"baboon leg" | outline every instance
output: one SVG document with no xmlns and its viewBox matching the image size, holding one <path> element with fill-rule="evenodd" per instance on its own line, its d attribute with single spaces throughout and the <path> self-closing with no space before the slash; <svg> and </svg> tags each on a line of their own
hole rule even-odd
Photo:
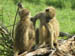
<svg viewBox="0 0 75 56">
<path fill-rule="evenodd" d="M 39 45 L 40 47 L 44 47 L 45 43 L 45 31 L 43 29 L 45 28 L 43 27 L 38 31 L 40 32 L 39 35 L 40 35 L 39 38 Z"/>
<path fill-rule="evenodd" d="M 53 49 L 54 47 L 54 33 L 53 26 L 50 24 L 51 25 L 45 24 L 45 26 L 48 32 L 48 34 L 47 38 L 46 43 L 49 43 L 50 48 Z M 49 26 L 50 26 L 50 27 L 49 28 Z"/>
<path fill-rule="evenodd" d="M 43 38 L 43 34 L 44 33 L 40 32 L 39 41 L 40 39 L 39 44 L 39 45 L 43 44 L 44 40 Z"/>
<path fill-rule="evenodd" d="M 54 47 L 54 37 L 53 32 L 51 32 L 50 43 L 50 48 L 53 49 Z"/>
<path fill-rule="evenodd" d="M 58 47 L 58 40 L 57 39 L 55 40 L 54 38 L 54 45 L 57 49 Z"/>
<path fill-rule="evenodd" d="M 54 45 L 56 48 L 57 50 L 58 48 L 58 38 L 55 32 L 54 34 Z"/>
<path fill-rule="evenodd" d="M 38 46 L 39 42 L 39 29 L 37 27 L 36 32 L 36 43 Z"/>
</svg>

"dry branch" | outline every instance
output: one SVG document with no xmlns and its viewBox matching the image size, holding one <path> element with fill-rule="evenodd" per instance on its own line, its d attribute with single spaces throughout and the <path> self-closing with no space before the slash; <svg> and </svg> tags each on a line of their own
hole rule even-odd
<svg viewBox="0 0 75 56">
<path fill-rule="evenodd" d="M 60 40 L 58 41 L 59 43 L 59 48 L 62 53 L 58 53 L 60 52 L 56 50 L 51 50 L 46 47 L 44 48 L 40 48 L 34 51 L 27 53 L 28 54 L 24 53 L 23 53 L 18 56 L 75 56 L 75 36 L 71 36 L 73 37 L 66 40 L 62 40 L 64 41 Z"/>
</svg>

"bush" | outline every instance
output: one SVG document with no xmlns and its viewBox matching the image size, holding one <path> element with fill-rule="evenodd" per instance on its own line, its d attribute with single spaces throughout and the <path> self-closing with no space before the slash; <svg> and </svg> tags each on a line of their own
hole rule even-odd
<svg viewBox="0 0 75 56">
<path fill-rule="evenodd" d="M 4 26 L 0 26 L 0 56 L 4 55 L 5 56 L 11 56 L 9 55 L 13 56 L 13 43 L 11 35 L 8 31 L 8 29 Z"/>
<path fill-rule="evenodd" d="M 67 0 L 46 0 L 46 4 L 49 5 L 56 6 L 54 7 L 61 8 L 71 8 L 72 5 L 70 0 L 69 1 Z"/>
</svg>

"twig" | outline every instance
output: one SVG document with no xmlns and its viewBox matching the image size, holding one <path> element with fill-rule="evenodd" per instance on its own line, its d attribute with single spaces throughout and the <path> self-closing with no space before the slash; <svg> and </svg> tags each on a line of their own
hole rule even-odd
<svg viewBox="0 0 75 56">
<path fill-rule="evenodd" d="M 14 29 L 16 21 L 17 13 L 18 15 L 19 8 L 17 8 L 17 10 L 14 21 L 12 32 L 12 37 L 14 41 Z"/>
<path fill-rule="evenodd" d="M 14 41 L 14 31 L 15 27 L 16 19 L 19 9 L 19 8 L 18 6 L 17 10 L 14 21 L 12 32 L 12 41 Z M 20 0 L 20 4 L 21 2 L 23 0 Z"/>
<path fill-rule="evenodd" d="M 19 55 L 20 56 L 66 56 L 64 55 L 69 56 L 70 55 L 73 56 L 74 55 L 73 52 L 75 53 L 74 51 L 75 49 L 75 36 L 73 36 L 73 37 L 63 41 L 63 44 L 62 42 L 60 46 L 58 46 L 60 51 L 63 53 L 58 53 L 60 52 L 56 49 L 55 51 L 55 49 L 53 50 L 46 48 L 48 47 L 42 48 L 40 48 L 26 54 L 25 52 Z M 64 42 L 64 41 L 65 41 L 66 42 Z M 60 43 L 60 42 L 59 41 L 59 43 Z M 71 48 L 70 49 L 70 47 L 71 47 Z M 71 52 L 71 50 L 72 50 L 72 51 Z M 69 55 L 68 54 L 69 52 Z"/>
</svg>

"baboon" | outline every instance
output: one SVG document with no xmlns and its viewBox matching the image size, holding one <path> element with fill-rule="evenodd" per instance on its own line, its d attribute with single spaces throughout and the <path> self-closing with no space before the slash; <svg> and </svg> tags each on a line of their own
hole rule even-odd
<svg viewBox="0 0 75 56">
<path fill-rule="evenodd" d="M 41 12 L 37 14 L 33 17 L 32 18 L 33 23 L 34 21 L 34 25 L 35 27 L 35 23 L 38 18 L 40 21 L 39 35 L 40 36 L 39 39 L 39 43 L 37 44 L 41 44 L 40 45 L 44 43 L 49 46 L 50 46 L 50 48 L 54 49 L 52 48 L 57 47 L 57 39 L 59 35 L 59 23 L 57 19 L 56 18 L 56 11 L 54 7 L 51 6 L 47 8 L 46 7 L 45 11 Z M 36 32 L 36 34 L 37 34 L 37 33 Z M 54 47 L 54 45 L 55 45 L 55 46 Z"/>
<path fill-rule="evenodd" d="M 35 33 L 33 24 L 30 19 L 30 11 L 28 9 L 24 8 L 23 8 L 21 4 L 18 4 L 19 9 L 19 13 L 20 19 L 16 27 L 16 28 L 15 32 L 16 30 L 15 37 L 14 46 L 15 52 L 14 56 L 18 56 L 18 54 L 20 54 L 26 51 L 27 52 L 31 51 L 33 46 L 34 46 L 35 42 Z"/>
</svg>

